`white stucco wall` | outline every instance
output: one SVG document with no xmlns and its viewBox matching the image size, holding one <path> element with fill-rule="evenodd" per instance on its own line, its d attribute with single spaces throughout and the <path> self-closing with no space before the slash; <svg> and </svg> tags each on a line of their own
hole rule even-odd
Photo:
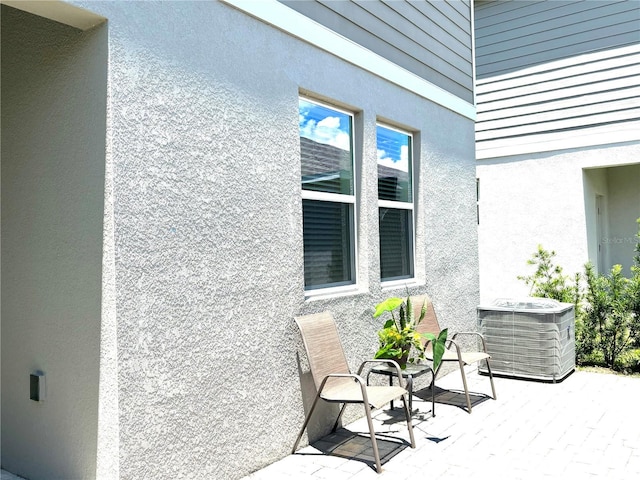
<svg viewBox="0 0 640 480">
<path fill-rule="evenodd" d="M 623 266 L 624 275 L 630 275 L 630 268 L 633 263 L 634 248 L 637 242 L 636 235 L 638 231 L 636 221 L 640 216 L 640 164 L 607 169 L 607 176 L 609 195 L 609 217 L 608 222 L 609 228 L 606 240 L 606 246 L 610 254 L 610 262 L 608 266 L 619 264 Z"/>
<path fill-rule="evenodd" d="M 69 435 L 84 432 L 91 438 L 70 457 L 54 449 L 36 463 L 71 464 L 80 457 L 84 471 L 74 477 L 138 479 L 179 478 L 239 478 L 289 453 L 304 416 L 303 400 L 311 395 L 301 340 L 292 317 L 328 309 L 334 314 L 352 366 L 375 353 L 378 322 L 372 321 L 373 305 L 388 295 L 404 295 L 404 287 L 382 291 L 379 279 L 375 122 L 380 117 L 415 131 L 419 152 L 416 253 L 418 278 L 411 293 L 430 293 L 444 325 L 459 330 L 473 327 L 479 295 L 475 206 L 474 122 L 219 2 L 71 2 L 79 5 L 107 18 L 108 26 L 94 34 L 103 40 L 109 31 L 107 152 L 101 151 L 102 183 L 106 164 L 106 206 L 100 205 L 100 229 L 91 232 L 88 264 L 99 274 L 102 265 L 101 289 L 63 307 L 58 315 L 67 319 L 76 308 L 102 309 L 102 321 L 79 325 L 73 316 L 68 340 L 81 358 L 73 367 L 85 369 L 74 377 L 91 391 L 85 422 L 70 422 L 63 412 L 56 412 L 53 422 L 65 421 Z M 348 296 L 306 300 L 303 289 L 303 257 L 297 98 L 302 89 L 355 111 L 359 158 L 358 249 L 359 292 Z M 4 236 L 6 196 L 16 205 L 24 201 L 21 193 L 6 194 L 5 159 L 3 155 L 2 190 Z M 3 302 L 3 438 L 5 431 L 5 364 L 6 352 L 5 306 Z M 320 415 L 311 430 L 312 438 L 325 432 L 334 419 Z M 106 116 L 104 111 L 86 117 L 72 109 L 67 116 L 87 125 Z M 58 352 L 59 343 L 27 338 L 24 345 Z M 71 229 L 70 247 L 90 235 Z M 5 260 L 3 255 L 2 300 L 6 299 Z M 80 268 L 74 262 L 65 272 L 74 277 Z M 362 415 L 361 409 L 349 409 L 347 419 Z M 87 86 L 96 96 L 105 91 L 88 82 Z M 76 398 L 77 389 L 69 385 L 67 400 Z M 99 48 L 94 60 L 99 64 L 106 50 Z M 68 65 L 77 69 L 76 55 L 70 55 Z M 39 117 L 18 118 L 25 126 Z M 87 204 L 79 202 L 68 207 L 70 212 Z M 3 77 L 3 153 L 5 129 Z M 94 209 L 84 224 L 96 221 Z M 10 373 L 22 378 L 21 366 Z M 47 378 L 53 389 L 58 380 Z"/>
<path fill-rule="evenodd" d="M 478 162 L 477 173 L 480 180 L 480 212 L 479 237 L 481 297 L 483 304 L 499 297 L 523 296 L 529 293 L 527 286 L 515 277 L 533 273 L 534 268 L 525 264 L 540 244 L 548 250 L 556 250 L 555 263 L 563 267 L 564 273 L 570 275 L 582 271 L 586 261 L 597 262 L 597 250 L 595 196 L 602 195 L 606 211 L 612 212 L 603 225 L 602 235 L 607 238 L 614 234 L 611 229 L 623 230 L 615 235 L 627 238 L 635 233 L 635 220 L 640 214 L 639 188 L 640 180 L 637 162 L 640 146 L 636 142 L 615 145 L 482 160 Z M 629 253 L 618 248 L 609 248 L 604 254 L 603 263 L 605 270 Z M 616 217 L 623 214 L 624 220 Z"/>
<path fill-rule="evenodd" d="M 2 253 L 1 257 L 2 317 L 2 468 L 30 479 L 85 479 L 94 477 L 96 467 L 101 301 L 101 276 L 105 133 L 106 129 L 107 43 L 105 27 L 84 33 L 61 24 L 2 6 L 2 176 Z M 44 371 L 46 383 L 44 403 L 30 400 L 29 375 L 37 370 Z"/>
<path fill-rule="evenodd" d="M 377 324 L 371 320 L 372 305 L 387 294 L 401 294 L 403 289 L 382 293 L 378 279 L 375 126 L 377 115 L 421 131 L 421 225 L 419 243 L 423 288 L 437 300 L 444 321 L 473 325 L 477 286 L 472 122 L 379 79 L 222 4 L 207 2 L 145 4 L 139 3 L 86 5 L 109 19 L 111 136 L 114 165 L 115 238 L 120 412 L 120 473 L 122 478 L 237 478 L 287 454 L 304 417 L 296 352 L 302 352 L 300 338 L 292 320 L 295 315 L 329 309 L 335 314 L 352 365 L 375 352 Z M 363 290 L 358 295 L 304 303 L 299 150 L 297 105 L 300 88 L 355 108 L 362 129 L 364 154 L 359 215 L 359 269 Z M 324 419 L 325 432 L 332 419 Z"/>
</svg>

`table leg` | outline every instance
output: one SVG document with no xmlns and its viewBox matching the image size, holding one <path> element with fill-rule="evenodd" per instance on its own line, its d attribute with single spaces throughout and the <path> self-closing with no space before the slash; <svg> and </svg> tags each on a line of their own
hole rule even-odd
<svg viewBox="0 0 640 480">
<path fill-rule="evenodd" d="M 389 385 L 392 386 L 393 386 L 393 376 L 391 375 L 389 375 Z M 395 409 L 394 408 L 394 402 L 392 399 L 390 403 L 391 410 Z"/>
<path fill-rule="evenodd" d="M 431 385 L 432 401 L 432 416 L 435 417 L 435 375 L 433 369 L 431 369 L 432 379 Z"/>
</svg>

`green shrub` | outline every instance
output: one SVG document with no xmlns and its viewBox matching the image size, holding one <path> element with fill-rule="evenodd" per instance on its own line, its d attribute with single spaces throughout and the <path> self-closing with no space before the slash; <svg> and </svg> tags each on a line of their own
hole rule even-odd
<svg viewBox="0 0 640 480">
<path fill-rule="evenodd" d="M 564 274 L 562 268 L 552 263 L 556 253 L 547 251 L 540 245 L 526 264 L 536 266 L 536 270 L 532 275 L 516 277 L 530 286 L 530 296 L 551 298 L 563 302 L 574 303 L 576 320 L 576 363 L 580 365 L 598 365 L 631 372 L 638 371 L 640 344 L 640 217 L 637 221 L 638 227 L 637 240 L 631 278 L 624 278 L 621 265 L 614 265 L 608 274 L 597 274 L 590 262 L 585 265 L 584 277 L 577 273 L 573 279 Z"/>
<path fill-rule="evenodd" d="M 618 357 L 614 366 L 614 369 L 622 372 L 628 374 L 636 373 L 640 373 L 640 349 L 630 349 L 624 352 Z"/>
<path fill-rule="evenodd" d="M 602 352 L 598 351 L 594 351 L 583 355 L 580 360 L 577 364 L 583 366 L 595 366 L 604 367 L 606 366 Z"/>
<path fill-rule="evenodd" d="M 581 342 L 592 341 L 603 355 L 605 363 L 609 368 L 614 368 L 618 356 L 631 346 L 635 338 L 634 315 L 631 309 L 632 301 L 630 287 L 630 280 L 622 276 L 622 265 L 614 265 L 608 275 L 597 275 L 589 262 L 585 267 L 585 275 L 587 286 L 586 294 L 584 300 L 584 313 L 581 318 L 583 324 L 581 334 Z"/>
<path fill-rule="evenodd" d="M 575 316 L 575 342 L 576 362 L 578 365 L 589 364 L 590 360 L 596 352 L 594 353 L 597 341 L 596 330 L 585 324 L 584 314 Z M 603 358 L 600 363 L 594 363 L 598 365 L 604 364 L 604 359 L 601 353 L 598 355 Z"/>
<path fill-rule="evenodd" d="M 542 245 L 538 245 L 537 250 L 527 262 L 527 265 L 536 265 L 536 270 L 531 276 L 518 276 L 517 278 L 524 281 L 530 288 L 530 295 L 534 297 L 543 297 L 553 299 L 561 302 L 574 303 L 579 299 L 579 274 L 577 274 L 575 284 L 570 283 L 568 276 L 564 275 L 561 267 L 553 264 L 553 259 L 556 255 L 555 251 L 550 252 L 544 249 Z"/>
</svg>

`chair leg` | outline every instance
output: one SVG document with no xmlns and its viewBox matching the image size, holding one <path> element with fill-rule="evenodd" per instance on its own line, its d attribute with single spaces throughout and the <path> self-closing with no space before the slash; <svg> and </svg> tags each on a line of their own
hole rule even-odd
<svg viewBox="0 0 640 480">
<path fill-rule="evenodd" d="M 344 403 L 341 408 L 338 416 L 333 426 L 332 431 L 333 432 L 335 432 L 337 429 L 342 416 L 346 408 L 347 404 L 345 403 Z"/>
<path fill-rule="evenodd" d="M 371 410 L 369 406 L 365 404 L 364 406 L 368 424 L 370 433 L 370 436 L 372 444 L 376 466 L 377 473 L 382 473 L 382 470 L 380 458 L 372 419 Z"/>
<path fill-rule="evenodd" d="M 304 432 L 310 420 L 312 414 L 315 409 L 319 399 L 320 399 L 320 393 L 317 393 L 311 408 L 305 419 L 305 420 L 296 440 L 291 453 L 294 454 L 296 451 L 301 439 Z"/>
<path fill-rule="evenodd" d="M 436 389 L 435 382 L 437 376 L 444 363 L 445 362 L 440 362 L 440 363 L 435 371 L 434 372 L 432 368 L 432 379 L 431 383 L 432 403 L 432 414 L 435 418 L 435 387 Z"/>
<path fill-rule="evenodd" d="M 486 364 L 489 377 L 493 396 L 493 399 L 497 399 L 492 372 L 491 370 L 490 363 L 488 359 L 486 359 Z"/>
<path fill-rule="evenodd" d="M 461 359 L 459 362 L 463 385 L 465 394 L 468 411 L 468 413 L 472 413 L 472 408 L 467 384 L 466 377 L 464 370 L 464 361 L 463 363 Z"/>
<path fill-rule="evenodd" d="M 408 429 L 412 448 L 415 448 L 415 442 L 412 424 L 412 419 L 411 408 L 407 404 L 406 395 L 402 395 L 402 397 Z M 409 397 L 409 405 L 411 401 L 411 397 Z"/>
</svg>

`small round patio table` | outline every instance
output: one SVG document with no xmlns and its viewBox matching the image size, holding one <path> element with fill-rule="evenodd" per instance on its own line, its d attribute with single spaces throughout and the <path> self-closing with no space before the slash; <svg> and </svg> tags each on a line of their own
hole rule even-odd
<svg viewBox="0 0 640 480">
<path fill-rule="evenodd" d="M 405 369 L 401 371 L 402 377 L 406 379 L 407 386 L 406 388 L 409 395 L 409 412 L 413 412 L 412 406 L 413 388 L 413 379 L 427 373 L 431 373 L 431 392 L 432 414 L 435 418 L 434 371 L 429 365 L 418 363 L 416 364 L 408 363 Z M 371 368 L 367 375 L 367 386 L 369 383 L 369 376 L 372 374 L 377 374 L 384 375 L 389 377 L 389 385 L 393 385 L 393 379 L 398 376 L 396 368 L 388 364 L 379 364 L 378 366 Z M 393 401 L 390 402 L 391 409 L 394 409 Z"/>
</svg>

